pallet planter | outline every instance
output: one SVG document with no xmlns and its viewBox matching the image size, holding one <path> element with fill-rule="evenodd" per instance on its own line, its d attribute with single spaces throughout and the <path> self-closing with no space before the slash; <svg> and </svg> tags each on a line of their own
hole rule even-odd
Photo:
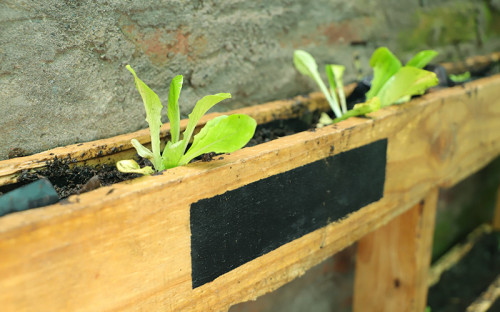
<svg viewBox="0 0 500 312">
<path fill-rule="evenodd" d="M 452 185 L 478 170 L 500 154 L 500 76 L 494 76 L 429 94 L 403 105 L 385 108 L 365 118 L 353 118 L 332 126 L 300 133 L 236 152 L 211 162 L 200 162 L 169 170 L 159 175 L 140 178 L 71 197 L 67 202 L 4 216 L 0 221 L 0 305 L 6 311 L 225 311 L 233 304 L 255 298 L 279 287 L 335 253 L 359 240 L 354 311 L 422 311 L 425 306 L 427 272 L 429 264 L 438 187 Z M 0 184 L 12 183 L 22 169 L 39 167 L 55 156 L 66 156 L 94 163 L 129 157 L 134 154 L 129 143 L 132 137 L 147 142 L 147 130 L 114 138 L 60 148 L 32 156 L 0 162 Z M 297 116 L 307 110 L 324 109 L 328 106 L 320 94 L 313 94 L 308 98 L 281 101 L 234 111 L 251 115 L 260 123 Z"/>
</svg>

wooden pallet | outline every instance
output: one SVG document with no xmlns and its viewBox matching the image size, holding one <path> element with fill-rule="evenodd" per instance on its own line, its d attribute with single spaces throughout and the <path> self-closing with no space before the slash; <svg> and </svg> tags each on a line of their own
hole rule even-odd
<svg viewBox="0 0 500 312">
<path fill-rule="evenodd" d="M 438 187 L 451 186 L 480 169 L 500 154 L 500 75 L 432 93 L 404 105 L 385 108 L 365 118 L 353 118 L 332 126 L 300 133 L 239 151 L 207 163 L 196 163 L 166 171 L 161 174 L 114 185 L 69 198 L 69 202 L 0 217 L 0 306 L 6 311 L 226 311 L 232 304 L 253 299 L 277 288 L 301 275 L 308 269 L 359 240 L 354 302 L 354 311 L 424 311 Z M 371 194 L 368 205 L 350 207 L 338 214 L 335 205 L 328 205 L 337 183 L 318 196 L 314 185 L 306 194 L 319 203 L 290 216 L 292 221 L 307 224 L 288 228 L 286 235 L 271 234 L 255 225 L 237 221 L 240 216 L 255 222 L 268 218 L 277 218 L 284 208 L 270 215 L 261 207 L 260 198 L 251 189 L 265 192 L 268 181 L 294 179 L 289 185 L 299 185 L 303 182 L 297 172 L 316 170 L 328 172 L 330 165 L 355 159 L 359 165 L 374 162 L 384 170 L 374 172 L 378 179 L 362 178 L 344 171 L 337 180 L 340 186 L 346 181 Z M 0 162 L 1 183 L 13 182 L 21 169 L 38 167 L 55 155 L 70 155 L 82 161 L 103 161 L 130 153 L 129 139 L 137 136 L 146 142 L 147 131 L 56 149 L 32 156 Z M 254 116 L 261 123 L 327 105 L 320 94 L 309 97 L 277 102 L 242 110 Z M 257 228 L 268 241 L 258 245 L 251 255 L 244 253 L 249 245 L 224 248 L 238 235 L 244 237 Z M 214 261 L 200 242 L 222 246 L 213 256 L 222 261 Z M 218 222 L 235 209 L 233 222 Z M 235 204 L 220 213 L 224 200 Z M 269 194 L 264 201 L 280 207 Z M 244 236 L 233 224 L 245 227 Z M 263 214 L 263 218 L 252 216 L 253 211 Z M 244 198 L 247 189 L 253 197 Z M 363 201 L 365 194 L 356 195 Z M 290 195 L 292 205 L 296 195 Z M 213 267 L 221 272 L 209 271 Z"/>
</svg>

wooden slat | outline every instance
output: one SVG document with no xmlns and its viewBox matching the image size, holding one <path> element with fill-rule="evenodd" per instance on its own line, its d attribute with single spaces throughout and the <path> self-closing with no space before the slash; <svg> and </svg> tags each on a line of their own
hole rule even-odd
<svg viewBox="0 0 500 312">
<path fill-rule="evenodd" d="M 475 71 L 487 68 L 493 64 L 500 61 L 500 52 L 494 52 L 488 55 L 468 57 L 464 61 L 460 62 L 448 62 L 440 64 L 446 69 L 448 73 L 455 74 L 459 74 L 463 73 L 467 71 Z"/>
<path fill-rule="evenodd" d="M 82 195 L 70 197 L 69 202 L 5 216 L 0 221 L 0 306 L 7 311 L 223 311 L 233 304 L 255 298 L 277 288 L 305 272 L 309 268 L 385 224 L 422 200 L 428 192 L 441 185 L 450 186 L 478 170 L 500 154 L 500 77 L 491 77 L 467 85 L 429 94 L 402 106 L 385 108 L 366 118 L 354 118 L 335 125 L 294 135 L 225 155 L 224 159 L 172 169 L 161 174 L 102 188 Z M 388 137 L 386 180 L 384 197 L 342 220 L 315 231 L 245 264 L 194 290 L 191 286 L 191 274 L 189 208 L 192 203 L 290 169 Z"/>
<path fill-rule="evenodd" d="M 434 188 L 424 200 L 394 219 L 384 226 L 362 238 L 358 244 L 356 263 L 356 274 L 354 292 L 354 304 L 353 311 L 363 311 L 398 312 L 402 311 L 415 312 L 423 312 L 426 306 L 428 271 L 431 257 L 438 190 Z"/>
</svg>

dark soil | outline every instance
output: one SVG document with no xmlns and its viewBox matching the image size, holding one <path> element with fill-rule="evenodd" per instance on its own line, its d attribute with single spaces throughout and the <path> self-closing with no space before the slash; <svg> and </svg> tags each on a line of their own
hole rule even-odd
<svg viewBox="0 0 500 312">
<path fill-rule="evenodd" d="M 20 176 L 19 183 L 24 184 L 43 178 L 47 178 L 53 185 L 58 194 L 61 199 L 65 198 L 71 195 L 83 193 L 97 188 L 126 180 L 135 178 L 141 176 L 138 174 L 123 173 L 117 170 L 115 165 L 106 164 L 94 166 L 71 166 L 76 161 L 69 159 L 59 159 L 56 157 L 51 161 L 47 162 L 47 166 L 44 168 L 35 172 L 23 171 Z"/>
<path fill-rule="evenodd" d="M 483 236 L 463 259 L 448 271 L 441 276 L 440 282 L 429 289 L 428 298 L 428 303 L 432 311 L 447 312 L 465 311 L 468 306 L 483 292 L 484 292 L 500 273 L 500 233 L 493 233 Z M 500 311 L 500 310 L 488 310 L 491 311 Z"/>
<path fill-rule="evenodd" d="M 319 119 L 320 112 L 305 113 L 301 118 L 288 119 L 286 120 L 278 120 L 268 123 L 257 126 L 255 133 L 253 137 L 245 147 L 249 147 L 274 140 L 282 137 L 298 133 L 304 131 L 311 130 L 315 129 L 315 126 Z"/>
</svg>

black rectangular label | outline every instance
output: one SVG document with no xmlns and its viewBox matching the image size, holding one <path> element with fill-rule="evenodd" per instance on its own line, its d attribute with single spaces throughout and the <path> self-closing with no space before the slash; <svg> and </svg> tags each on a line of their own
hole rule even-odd
<svg viewBox="0 0 500 312">
<path fill-rule="evenodd" d="M 192 204 L 190 214 L 192 271 L 192 287 L 195 288 L 207 283 L 239 266 L 292 241 L 342 218 L 383 197 L 386 167 L 387 138 L 347 151 L 244 186 L 209 199 L 204 199 Z"/>
</svg>

